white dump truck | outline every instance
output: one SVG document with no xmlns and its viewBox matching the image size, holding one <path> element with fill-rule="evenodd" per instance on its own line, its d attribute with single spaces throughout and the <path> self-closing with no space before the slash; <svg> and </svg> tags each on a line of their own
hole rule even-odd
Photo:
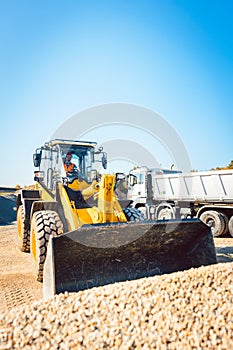
<svg viewBox="0 0 233 350">
<path fill-rule="evenodd" d="M 233 170 L 219 170 L 183 173 L 178 171 L 157 169 L 149 169 L 146 167 L 137 167 L 130 171 L 128 177 L 128 189 L 127 198 L 131 200 L 131 206 L 137 208 L 143 212 L 147 219 L 152 220 L 165 220 L 181 218 L 198 218 L 211 227 L 214 236 L 219 236 L 229 232 L 233 237 Z"/>
</svg>

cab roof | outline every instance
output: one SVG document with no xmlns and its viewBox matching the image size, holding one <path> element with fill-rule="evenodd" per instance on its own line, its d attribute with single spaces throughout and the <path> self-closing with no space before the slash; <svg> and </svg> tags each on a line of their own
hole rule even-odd
<svg viewBox="0 0 233 350">
<path fill-rule="evenodd" d="M 78 146 L 95 147 L 97 144 L 97 142 L 88 141 L 70 140 L 59 139 L 55 139 L 53 140 L 48 141 L 50 142 L 45 143 L 45 146 L 51 147 L 55 145 L 63 145 Z"/>
</svg>

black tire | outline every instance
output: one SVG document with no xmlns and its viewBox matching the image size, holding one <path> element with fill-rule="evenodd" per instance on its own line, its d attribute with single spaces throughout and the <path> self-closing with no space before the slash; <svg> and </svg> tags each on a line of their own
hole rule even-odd
<svg viewBox="0 0 233 350">
<path fill-rule="evenodd" d="M 175 218 L 173 210 L 167 207 L 168 208 L 164 208 L 159 211 L 157 218 L 157 220 L 170 220 Z"/>
<path fill-rule="evenodd" d="M 43 282 L 43 273 L 45 258 L 46 260 L 48 242 L 51 236 L 57 236 L 63 233 L 63 226 L 58 214 L 56 212 L 48 210 L 43 211 L 39 211 L 34 213 L 32 218 L 31 225 L 31 239 L 30 241 L 31 253 L 34 264 L 35 269 L 35 273 L 39 282 Z"/>
<path fill-rule="evenodd" d="M 228 232 L 228 224 L 229 220 L 227 215 L 225 213 L 221 212 L 218 213 L 223 217 L 223 218 L 225 226 L 224 230 L 222 234 L 223 235 L 227 234 Z"/>
<path fill-rule="evenodd" d="M 212 210 L 210 211 L 206 211 L 200 215 L 200 220 L 204 222 L 207 225 L 211 227 L 211 230 L 214 237 L 218 237 L 222 235 L 224 233 L 225 227 L 225 222 L 223 216 L 219 212 Z"/>
<path fill-rule="evenodd" d="M 145 219 L 144 215 L 141 211 L 136 208 L 128 207 L 129 208 L 124 208 L 123 211 L 126 217 L 127 221 L 145 221 Z"/>
<path fill-rule="evenodd" d="M 18 243 L 19 247 L 22 252 L 29 252 L 30 250 L 30 233 L 29 229 L 26 228 L 25 219 L 25 214 L 23 205 L 21 205 L 18 207 L 17 214 L 17 233 Z"/>
<path fill-rule="evenodd" d="M 230 235 L 233 237 L 233 217 L 232 215 L 228 223 L 228 227 Z"/>
</svg>

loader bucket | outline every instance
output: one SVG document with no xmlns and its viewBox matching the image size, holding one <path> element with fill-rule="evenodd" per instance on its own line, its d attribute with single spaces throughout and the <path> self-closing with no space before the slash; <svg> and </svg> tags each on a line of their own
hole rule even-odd
<svg viewBox="0 0 233 350">
<path fill-rule="evenodd" d="M 44 268 L 44 296 L 46 300 L 55 294 L 67 291 L 72 292 L 121 281 L 130 280 L 161 274 L 174 272 L 204 265 L 217 263 L 215 248 L 210 228 L 197 219 L 187 219 L 187 220 L 151 221 L 136 223 L 89 225 L 68 233 L 52 238 L 49 242 L 46 261 Z"/>
</svg>

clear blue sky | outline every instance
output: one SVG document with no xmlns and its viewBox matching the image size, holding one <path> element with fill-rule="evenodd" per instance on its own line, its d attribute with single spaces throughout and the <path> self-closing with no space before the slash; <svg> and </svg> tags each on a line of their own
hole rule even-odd
<svg viewBox="0 0 233 350">
<path fill-rule="evenodd" d="M 0 185 L 23 185 L 33 183 L 32 152 L 49 139 L 58 126 L 68 118 L 82 110 L 99 104 L 115 102 L 126 102 L 143 106 L 159 112 L 176 130 L 183 141 L 190 156 L 193 168 L 201 170 L 228 164 L 233 158 L 232 150 L 233 110 L 233 2 L 225 0 L 155 0 L 151 1 L 117 0 L 113 1 L 49 0 L 28 1 L 22 0 L 0 0 L 0 41 L 1 45 L 0 66 L 1 149 L 0 156 L 1 167 L 0 178 Z"/>
</svg>

